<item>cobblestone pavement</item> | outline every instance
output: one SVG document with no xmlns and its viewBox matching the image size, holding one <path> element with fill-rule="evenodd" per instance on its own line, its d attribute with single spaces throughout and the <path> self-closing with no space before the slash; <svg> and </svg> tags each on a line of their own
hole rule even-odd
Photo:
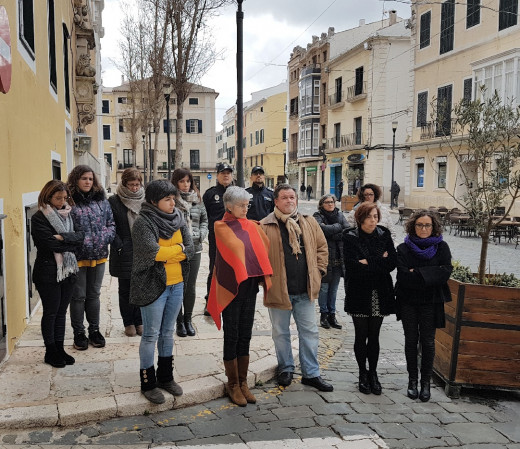
<svg viewBox="0 0 520 449">
<path fill-rule="evenodd" d="M 253 391 L 258 399 L 257 404 L 237 408 L 226 397 L 191 407 L 141 416 L 113 419 L 73 428 L 44 428 L 36 430 L 0 432 L 0 448 L 38 447 L 88 447 L 92 446 L 136 448 L 185 446 L 240 449 L 281 448 L 347 448 L 351 449 L 404 448 L 416 449 L 423 448 L 520 449 L 520 394 L 463 390 L 460 399 L 450 399 L 444 394 L 443 385 L 436 381 L 429 404 L 411 400 L 406 397 L 407 378 L 401 325 L 392 318 L 385 319 L 381 334 L 381 353 L 378 371 L 383 390 L 382 396 L 360 394 L 357 389 L 357 367 L 353 352 L 353 332 L 350 320 L 341 310 L 344 294 L 340 288 L 338 299 L 339 318 L 344 325 L 342 330 L 320 330 L 320 361 L 323 377 L 334 383 L 334 393 L 322 393 L 300 383 L 300 376 L 286 389 L 278 388 L 274 382 L 258 385 Z M 489 259 L 495 271 L 519 272 L 519 264 L 510 262 L 517 259 L 520 251 L 506 245 L 491 245 Z M 477 239 L 447 236 L 454 258 L 473 267 L 479 247 Z M 315 210 L 316 204 L 303 202 L 300 209 L 310 212 Z M 398 242 L 403 240 L 402 227 L 398 227 Z"/>
</svg>

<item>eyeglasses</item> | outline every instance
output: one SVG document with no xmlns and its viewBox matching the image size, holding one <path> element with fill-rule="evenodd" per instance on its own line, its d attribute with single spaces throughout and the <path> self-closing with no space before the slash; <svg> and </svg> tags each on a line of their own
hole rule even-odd
<svg viewBox="0 0 520 449">
<path fill-rule="evenodd" d="M 321 204 L 334 204 L 334 201 L 330 200 L 331 201 L 325 201 Z"/>
<path fill-rule="evenodd" d="M 239 207 L 243 209 L 250 209 L 251 205 L 250 203 L 246 204 L 235 204 L 236 207 Z"/>
<path fill-rule="evenodd" d="M 374 193 L 364 193 L 363 196 L 366 197 L 370 197 L 374 196 Z"/>
<path fill-rule="evenodd" d="M 432 228 L 432 224 L 427 224 L 415 223 L 415 227 L 417 228 L 424 229 L 430 229 Z"/>
</svg>

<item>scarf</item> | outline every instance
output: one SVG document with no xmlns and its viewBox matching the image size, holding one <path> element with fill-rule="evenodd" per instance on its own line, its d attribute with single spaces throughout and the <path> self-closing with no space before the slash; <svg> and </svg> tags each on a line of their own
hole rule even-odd
<svg viewBox="0 0 520 449">
<path fill-rule="evenodd" d="M 165 213 L 152 204 L 147 202 L 143 202 L 141 208 L 140 214 L 151 220 L 158 228 L 160 238 L 167 240 L 171 239 L 174 233 L 182 227 L 185 223 L 182 213 L 178 209 L 174 209 L 172 214 Z"/>
<path fill-rule="evenodd" d="M 441 234 L 437 237 L 420 238 L 416 236 L 407 235 L 404 240 L 404 242 L 416 256 L 422 259 L 429 260 L 433 258 L 436 255 L 439 243 L 444 240 Z"/>
<path fill-rule="evenodd" d="M 323 216 L 324 217 L 327 224 L 334 224 L 339 223 L 339 210 L 338 208 L 334 208 L 334 210 L 330 212 L 320 208 L 320 212 Z"/>
<path fill-rule="evenodd" d="M 264 277 L 265 283 L 264 296 L 271 286 L 270 276 L 274 273 L 268 258 L 269 240 L 261 228 L 256 222 L 246 219 L 238 219 L 226 211 L 221 221 L 216 221 L 214 225 L 216 244 L 216 255 L 211 285 L 208 300 L 207 309 L 213 318 L 219 330 L 221 326 L 220 314 L 233 300 L 237 294 L 241 283 L 251 277 Z"/>
<path fill-rule="evenodd" d="M 74 227 L 72 219 L 70 215 L 71 207 L 67 204 L 64 209 L 58 210 L 53 207 L 48 203 L 45 207 L 41 207 L 40 209 L 50 224 L 58 234 L 74 232 Z M 61 282 L 69 276 L 78 272 L 78 265 L 74 253 L 68 252 L 58 253 L 54 252 L 54 255 L 57 266 L 57 282 Z"/>
<path fill-rule="evenodd" d="M 196 204 L 200 202 L 197 194 L 193 190 L 189 192 L 183 192 L 179 191 L 179 195 L 176 198 L 176 207 L 182 212 L 189 230 L 190 234 L 193 235 L 192 228 L 192 223 L 190 211 L 193 204 Z"/>
<path fill-rule="evenodd" d="M 141 205 L 144 200 L 144 188 L 141 186 L 137 192 L 133 192 L 125 186 L 119 183 L 116 189 L 116 193 L 119 197 L 124 206 L 127 208 L 127 215 L 130 229 L 132 229 L 135 219 L 139 213 L 141 208 Z"/>
<path fill-rule="evenodd" d="M 293 251 L 292 254 L 295 255 L 302 253 L 300 246 L 300 237 L 302 233 L 301 229 L 298 223 L 298 208 L 295 209 L 292 214 L 283 214 L 275 205 L 274 211 L 275 217 L 279 220 L 285 223 L 289 236 L 289 242 L 291 247 Z"/>
</svg>

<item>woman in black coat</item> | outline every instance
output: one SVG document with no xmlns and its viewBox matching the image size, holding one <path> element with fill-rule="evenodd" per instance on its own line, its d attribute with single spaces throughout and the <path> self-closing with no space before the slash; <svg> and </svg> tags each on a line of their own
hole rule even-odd
<svg viewBox="0 0 520 449">
<path fill-rule="evenodd" d="M 447 282 L 452 272 L 451 255 L 449 247 L 442 237 L 442 227 L 437 217 L 429 211 L 422 210 L 415 213 L 406 224 L 406 241 L 397 247 L 397 273 L 396 294 L 398 305 L 398 316 L 402 321 L 405 337 L 405 351 L 409 381 L 407 395 L 412 399 L 418 398 L 425 403 L 430 399 L 430 381 L 433 369 L 433 362 L 435 354 L 435 338 L 436 328 L 445 326 L 444 303 L 452 300 Z M 420 339 L 422 349 L 421 364 L 421 390 L 418 394 L 418 344 Z"/>
<path fill-rule="evenodd" d="M 364 202 L 355 210 L 356 229 L 344 232 L 345 291 L 345 311 L 352 316 L 355 330 L 354 350 L 359 369 L 359 391 L 365 394 L 373 393 L 377 395 L 381 395 L 381 385 L 378 380 L 377 369 L 379 354 L 379 334 L 384 317 L 395 313 L 393 284 L 390 272 L 396 268 L 396 254 L 391 235 L 387 228 L 378 225 L 380 218 L 380 211 L 377 204 L 372 202 Z M 368 372 L 366 365 L 368 359 Z"/>
<path fill-rule="evenodd" d="M 330 194 L 326 194 L 319 200 L 318 211 L 313 216 L 320 225 L 327 241 L 329 257 L 327 273 L 322 279 L 318 300 L 320 311 L 320 325 L 327 330 L 331 327 L 338 329 L 342 328 L 336 318 L 336 300 L 337 292 L 341 277 L 344 277 L 343 245 L 342 241 L 343 231 L 349 227 L 344 215 L 335 205 L 336 199 L 334 195 Z"/>
<path fill-rule="evenodd" d="M 38 211 L 31 217 L 31 235 L 37 250 L 36 258 L 33 269 L 32 278 L 39 293 L 42 303 L 43 311 L 41 323 L 41 329 L 46 349 L 44 361 L 54 367 L 60 368 L 75 363 L 75 359 L 64 351 L 64 344 L 66 315 L 78 269 L 77 261 L 74 252 L 83 243 L 84 233 L 76 231 L 70 214 L 71 208 L 74 204 L 66 184 L 58 180 L 52 180 L 47 183 L 40 192 L 38 199 Z"/>
<path fill-rule="evenodd" d="M 110 197 L 109 201 L 112 211 L 116 227 L 116 235 L 110 247 L 109 269 L 111 276 L 118 278 L 119 307 L 126 335 L 130 337 L 137 335 L 142 335 L 143 328 L 140 308 L 129 303 L 130 291 L 130 281 L 133 257 L 133 249 L 131 231 L 135 219 L 139 213 L 144 197 L 144 189 L 142 183 L 142 174 L 135 168 L 126 168 L 116 189 L 116 194 Z"/>
</svg>

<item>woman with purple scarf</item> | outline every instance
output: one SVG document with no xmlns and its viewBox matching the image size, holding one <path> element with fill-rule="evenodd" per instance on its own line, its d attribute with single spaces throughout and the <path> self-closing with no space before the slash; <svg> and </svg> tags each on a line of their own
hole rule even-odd
<svg viewBox="0 0 520 449">
<path fill-rule="evenodd" d="M 441 223 L 434 214 L 426 210 L 419 210 L 406 223 L 406 235 L 404 242 L 397 247 L 397 272 L 396 295 L 398 306 L 398 319 L 402 320 L 405 337 L 405 353 L 409 378 L 407 393 L 408 397 L 426 402 L 430 400 L 430 381 L 433 370 L 433 364 L 435 353 L 435 329 L 445 327 L 444 303 L 452 300 L 447 283 L 452 271 L 451 256 L 448 244 L 443 240 Z M 420 393 L 418 391 L 418 347 L 419 339 L 422 347 Z"/>
</svg>

